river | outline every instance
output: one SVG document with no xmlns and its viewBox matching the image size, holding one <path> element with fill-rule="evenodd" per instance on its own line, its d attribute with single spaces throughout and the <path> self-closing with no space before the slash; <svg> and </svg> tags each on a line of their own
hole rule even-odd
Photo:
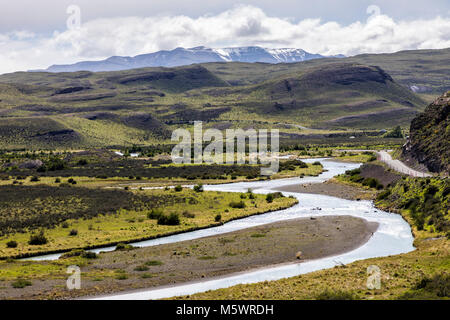
<svg viewBox="0 0 450 320">
<path fill-rule="evenodd" d="M 131 243 L 134 247 L 145 247 L 196 239 L 221 234 L 285 220 L 304 217 L 314 217 L 330 215 L 348 215 L 365 219 L 379 224 L 378 228 L 367 242 L 360 247 L 349 252 L 337 255 L 304 262 L 273 266 L 202 281 L 148 289 L 99 297 L 95 299 L 116 299 L 120 300 L 133 299 L 159 299 L 182 295 L 188 295 L 209 290 L 229 287 L 234 285 L 274 280 L 290 277 L 353 262 L 359 260 L 405 253 L 414 250 L 412 233 L 409 225 L 400 215 L 386 212 L 376 209 L 371 201 L 353 201 L 322 195 L 282 192 L 287 196 L 292 195 L 298 199 L 299 203 L 291 208 L 248 217 L 226 223 L 220 226 L 150 240 Z M 361 164 L 337 162 L 325 159 L 308 159 L 304 162 L 321 161 L 325 170 L 322 174 L 316 177 L 293 178 L 213 185 L 204 185 L 204 191 L 245 192 L 250 188 L 255 193 L 260 193 L 264 194 L 272 192 L 283 186 L 295 184 L 318 183 L 325 181 L 348 170 L 358 168 Z M 59 258 L 62 254 L 51 254 L 29 258 L 26 260 L 54 260 Z M 98 249 L 90 250 L 97 253 L 115 250 L 115 245 Z"/>
</svg>

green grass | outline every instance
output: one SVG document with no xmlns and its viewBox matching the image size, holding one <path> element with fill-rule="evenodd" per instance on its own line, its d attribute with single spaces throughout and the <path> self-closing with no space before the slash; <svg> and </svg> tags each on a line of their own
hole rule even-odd
<svg viewBox="0 0 450 320">
<path fill-rule="evenodd" d="M 180 204 L 172 203 L 161 207 L 165 214 L 179 213 L 180 225 L 160 225 L 156 220 L 147 218 L 147 211 L 119 209 L 116 214 L 102 215 L 88 219 L 70 219 L 66 220 L 70 228 L 65 228 L 61 225 L 44 229 L 48 244 L 29 246 L 28 241 L 32 232 L 25 229 L 23 233 L 13 233 L 0 237 L 0 257 L 14 256 L 24 254 L 43 253 L 56 250 L 68 250 L 130 241 L 161 236 L 215 225 L 238 218 L 288 207 L 296 203 L 296 199 L 286 198 L 278 198 L 271 203 L 267 203 L 264 195 L 255 195 L 255 199 L 241 199 L 239 194 L 235 193 L 207 192 L 198 193 L 188 189 L 184 189 L 180 193 L 173 190 L 150 190 L 136 191 L 137 194 L 157 196 L 175 196 L 184 199 Z M 233 201 L 238 202 L 242 201 L 247 204 L 245 209 L 231 208 L 227 205 Z M 186 210 L 196 215 L 194 218 L 187 218 L 180 214 Z M 13 240 L 18 244 L 16 248 L 8 248 L 7 243 Z M 69 231 L 75 228 L 78 232 L 78 236 L 70 236 Z M 214 221 L 218 211 L 222 217 L 220 222 Z"/>
<path fill-rule="evenodd" d="M 219 64 L 208 64 L 167 69 L 161 68 L 149 68 L 107 73 L 78 72 L 74 73 L 15 73 L 0 76 L 0 110 L 4 119 L 0 121 L 0 148 L 31 148 L 36 149 L 75 148 L 141 145 L 146 146 L 169 143 L 171 130 L 181 127 L 190 127 L 189 122 L 195 120 L 203 120 L 206 128 L 282 128 L 282 132 L 294 134 L 309 134 L 329 131 L 338 133 L 347 130 L 388 129 L 397 125 L 406 127 L 416 112 L 422 110 L 426 103 L 421 97 L 411 92 L 408 88 L 412 84 L 425 86 L 431 90 L 424 98 L 428 101 L 431 95 L 440 93 L 449 87 L 450 79 L 442 77 L 443 70 L 447 70 L 448 50 L 402 52 L 389 55 L 365 55 L 342 59 L 321 59 L 302 63 L 269 65 L 237 63 Z M 314 131 L 282 126 L 283 123 L 298 124 L 319 129 Z M 80 85 L 80 78 L 87 89 L 71 93 L 62 93 L 66 90 Z M 383 73 L 373 66 L 380 66 L 395 79 L 394 83 L 388 76 L 379 76 Z M 353 74 L 355 81 L 346 82 L 346 74 Z M 417 69 L 417 61 L 425 62 Z M 365 78 L 366 71 L 370 76 Z"/>
</svg>

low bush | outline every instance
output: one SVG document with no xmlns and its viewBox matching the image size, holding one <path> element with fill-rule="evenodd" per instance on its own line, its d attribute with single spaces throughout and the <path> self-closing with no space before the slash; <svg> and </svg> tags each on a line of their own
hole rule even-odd
<svg viewBox="0 0 450 320">
<path fill-rule="evenodd" d="M 150 269 L 145 265 L 141 265 L 136 267 L 135 266 L 134 271 L 136 271 L 140 272 L 147 271 Z"/>
<path fill-rule="evenodd" d="M 123 243 L 118 243 L 116 246 L 115 251 L 126 251 L 134 249 L 134 247 L 132 245 Z"/>
<path fill-rule="evenodd" d="M 75 249 L 68 252 L 62 254 L 59 258 L 59 259 L 72 258 L 70 257 L 82 256 L 85 252 L 85 250 L 83 249 Z"/>
<path fill-rule="evenodd" d="M 19 278 L 12 282 L 11 284 L 13 288 L 24 288 L 28 286 L 30 286 L 33 284 L 28 280 L 27 280 Z"/>
<path fill-rule="evenodd" d="M 199 185 L 195 185 L 193 188 L 194 191 L 197 192 L 201 192 L 205 191 L 203 189 L 203 185 L 201 184 L 197 184 Z"/>
<path fill-rule="evenodd" d="M 18 245 L 16 241 L 12 240 L 10 242 L 9 240 L 6 244 L 7 248 L 16 248 Z"/>
<path fill-rule="evenodd" d="M 445 273 L 440 274 L 436 274 L 432 277 L 424 276 L 420 279 L 412 289 L 399 298 L 403 299 L 429 299 L 450 298 L 450 275 Z"/>
<path fill-rule="evenodd" d="M 99 256 L 94 252 L 88 251 L 86 251 L 81 254 L 81 257 L 88 259 L 95 259 Z"/>
<path fill-rule="evenodd" d="M 48 241 L 46 237 L 45 236 L 43 231 L 39 232 L 41 233 L 36 234 L 32 234 L 28 243 L 31 245 L 43 245 L 47 243 Z"/>
<path fill-rule="evenodd" d="M 168 215 L 162 215 L 158 218 L 158 222 L 156 222 L 160 225 L 171 225 L 171 226 L 180 224 L 180 219 L 178 214 L 176 213 L 172 213 L 167 216 Z"/>
<path fill-rule="evenodd" d="M 156 260 L 151 260 L 144 263 L 146 264 L 144 265 L 149 266 L 159 266 L 164 264 L 160 261 Z"/>
<path fill-rule="evenodd" d="M 230 202 L 229 205 L 231 208 L 239 208 L 241 209 L 246 207 L 245 202 L 243 201 L 236 202 L 234 201 L 232 202 Z"/>
<path fill-rule="evenodd" d="M 162 210 L 160 209 L 152 209 L 147 215 L 148 218 L 151 219 L 158 219 L 164 214 Z"/>
<path fill-rule="evenodd" d="M 362 182 L 362 184 L 371 188 L 375 188 L 379 190 L 383 188 L 383 186 L 376 178 L 368 177 L 370 178 L 365 178 Z"/>
</svg>

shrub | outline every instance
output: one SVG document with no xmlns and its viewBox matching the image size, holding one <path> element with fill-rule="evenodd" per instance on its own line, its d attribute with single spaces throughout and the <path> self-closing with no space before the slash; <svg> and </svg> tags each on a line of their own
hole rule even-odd
<svg viewBox="0 0 450 320">
<path fill-rule="evenodd" d="M 344 173 L 351 176 L 355 175 L 359 175 L 361 172 L 361 171 L 358 167 L 357 169 L 349 170 L 348 170 Z"/>
<path fill-rule="evenodd" d="M 195 186 L 194 185 L 193 190 L 196 192 L 202 192 L 204 191 L 203 189 L 203 185 L 201 184 L 199 184 Z"/>
<path fill-rule="evenodd" d="M 274 197 L 272 193 L 270 193 L 266 195 L 266 200 L 268 203 L 272 203 L 274 199 Z"/>
<path fill-rule="evenodd" d="M 402 130 L 400 126 L 397 126 L 390 131 L 383 135 L 385 136 L 382 137 L 387 138 L 403 138 L 403 135 Z"/>
<path fill-rule="evenodd" d="M 178 192 L 182 191 L 183 187 L 180 185 L 176 185 L 178 186 L 175 186 L 174 190 L 177 192 Z"/>
<path fill-rule="evenodd" d="M 217 222 L 221 221 L 222 217 L 220 214 L 217 214 L 215 217 L 215 221 Z"/>
<path fill-rule="evenodd" d="M 233 202 L 235 201 L 229 203 L 229 206 L 232 208 L 245 208 L 246 206 L 244 202 L 245 201 L 240 200 L 242 201 L 237 202 Z"/>
<path fill-rule="evenodd" d="M 60 178 L 56 178 L 55 181 L 55 183 L 61 183 L 61 179 Z"/>
<path fill-rule="evenodd" d="M 163 215 L 163 211 L 160 209 L 152 209 L 147 215 L 148 218 L 151 219 L 158 219 Z"/>
<path fill-rule="evenodd" d="M 176 213 L 171 213 L 170 215 L 166 216 L 167 215 L 162 215 L 158 218 L 158 222 L 156 222 L 160 225 L 179 225 L 180 223 L 180 219 L 178 214 Z"/>
<path fill-rule="evenodd" d="M 399 298 L 404 299 L 427 299 L 450 298 L 450 275 L 443 273 L 441 274 L 437 274 L 431 277 L 423 276 L 416 284 L 412 289 Z"/>
<path fill-rule="evenodd" d="M 77 236 L 78 235 L 78 231 L 76 229 L 72 229 L 69 233 L 69 236 Z"/>
<path fill-rule="evenodd" d="M 72 257 L 81 256 L 83 253 L 84 255 L 85 250 L 81 249 L 74 249 L 70 251 L 62 254 L 59 258 L 59 259 L 63 259 Z"/>
<path fill-rule="evenodd" d="M 144 265 L 149 266 L 159 266 L 164 264 L 160 261 L 156 260 L 151 260 L 144 263 L 146 264 Z"/>
<path fill-rule="evenodd" d="M 28 280 L 27 280 L 19 278 L 12 282 L 11 284 L 13 288 L 24 288 L 28 286 L 30 286 L 33 284 Z"/>
<path fill-rule="evenodd" d="M 46 237 L 45 236 L 43 231 L 39 231 L 41 232 L 38 234 L 32 234 L 28 243 L 31 245 L 42 245 L 47 243 L 48 241 Z"/>
<path fill-rule="evenodd" d="M 36 182 L 40 181 L 39 177 L 35 176 L 34 176 L 30 178 L 30 182 Z"/>
<path fill-rule="evenodd" d="M 375 188 L 378 189 L 378 190 L 383 188 L 383 186 L 377 179 L 370 177 L 369 178 L 365 178 L 362 182 L 363 185 L 368 186 L 371 188 Z"/>
<path fill-rule="evenodd" d="M 317 166 L 324 166 L 320 163 L 322 162 L 316 161 L 312 163 L 312 165 Z"/>
<path fill-rule="evenodd" d="M 392 192 L 388 189 L 386 190 L 385 190 L 381 192 L 377 195 L 377 200 L 382 200 L 388 198 L 391 193 Z"/>
<path fill-rule="evenodd" d="M 88 259 L 95 259 L 99 256 L 94 252 L 88 251 L 86 251 L 81 254 L 81 257 Z"/>
<path fill-rule="evenodd" d="M 9 240 L 6 244 L 7 248 L 16 248 L 18 244 L 17 243 L 16 241 L 12 240 L 10 242 Z"/>
<path fill-rule="evenodd" d="M 114 279 L 120 280 L 124 280 L 128 279 L 128 277 L 126 273 L 120 273 L 114 277 L 116 278 Z"/>
<path fill-rule="evenodd" d="M 136 267 L 135 266 L 134 271 L 136 271 L 140 272 L 147 271 L 150 269 L 145 265 L 141 265 Z"/>
<path fill-rule="evenodd" d="M 265 237 L 265 234 L 257 233 L 253 234 L 251 234 L 251 237 L 254 238 L 258 238 Z"/>
<path fill-rule="evenodd" d="M 125 251 L 134 249 L 134 247 L 132 245 L 123 243 L 118 243 L 116 246 L 115 251 Z"/>
<path fill-rule="evenodd" d="M 61 226 L 63 228 L 68 228 L 69 226 L 68 221 L 67 223 L 66 221 L 62 223 Z"/>
</svg>

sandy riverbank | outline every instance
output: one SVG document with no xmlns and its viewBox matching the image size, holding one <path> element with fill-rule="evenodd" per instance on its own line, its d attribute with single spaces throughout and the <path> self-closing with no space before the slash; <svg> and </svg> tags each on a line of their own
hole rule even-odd
<svg viewBox="0 0 450 320">
<path fill-rule="evenodd" d="M 284 221 L 205 238 L 126 251 L 119 251 L 102 254 L 88 265 L 82 268 L 82 290 L 69 291 L 64 288 L 65 278 L 34 281 L 33 285 L 22 289 L 4 288 L 0 292 L 0 298 L 8 297 L 13 298 L 67 298 L 91 295 L 101 295 L 137 289 L 164 286 L 207 279 L 284 263 L 294 263 L 334 255 L 353 250 L 366 242 L 377 228 L 377 224 L 358 218 L 347 216 L 327 216 L 314 219 L 306 218 Z M 148 270 L 137 270 L 149 261 L 159 261 L 156 265 L 147 266 Z M 295 256 L 299 251 L 303 252 L 299 261 Z M 101 276 L 105 270 L 111 276 Z"/>
<path fill-rule="evenodd" d="M 331 196 L 345 199 L 350 200 L 369 200 L 373 199 L 374 195 L 374 191 L 367 190 L 349 185 L 341 183 L 335 182 L 332 180 L 322 183 L 315 183 L 307 184 L 289 185 L 285 186 L 275 189 L 284 192 L 291 192 L 313 194 L 318 194 Z"/>
</svg>

